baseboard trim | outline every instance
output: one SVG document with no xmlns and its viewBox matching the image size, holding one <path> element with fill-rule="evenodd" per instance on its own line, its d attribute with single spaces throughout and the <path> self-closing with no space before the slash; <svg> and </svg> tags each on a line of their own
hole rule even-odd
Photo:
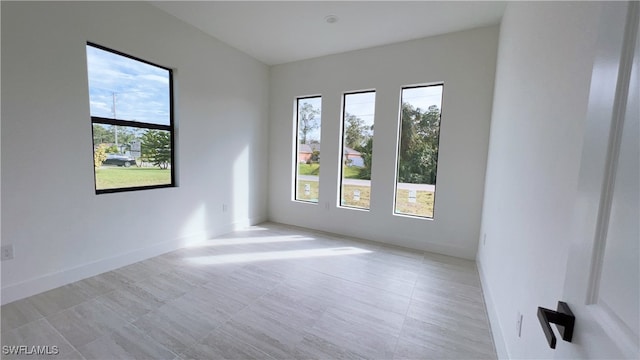
<svg viewBox="0 0 640 360">
<path fill-rule="evenodd" d="M 472 255 L 468 249 L 441 244 L 436 244 L 424 241 L 420 247 L 416 246 L 401 239 L 395 239 L 389 242 L 389 237 L 382 237 L 370 234 L 359 234 L 352 231 L 341 231 L 312 224 L 306 224 L 294 223 L 279 217 L 270 217 L 268 221 L 278 224 L 309 230 L 332 235 L 337 235 L 356 239 L 362 241 L 373 242 L 378 244 L 382 244 L 386 246 L 397 247 L 415 251 L 435 253 L 463 259 L 475 261 L 475 251 Z"/>
<path fill-rule="evenodd" d="M 197 243 L 223 235 L 233 231 L 266 221 L 266 216 L 240 220 L 218 228 L 214 231 L 194 234 L 155 244 L 145 248 L 135 250 L 122 254 L 66 269 L 2 287 L 1 303 L 2 305 L 31 296 L 90 277 L 157 256 L 179 249 L 193 243 Z"/>
<path fill-rule="evenodd" d="M 510 359 L 504 339 L 503 332 L 499 320 L 496 307 L 494 302 L 480 261 L 476 258 L 476 264 L 481 282 L 481 286 L 486 308 L 493 340 L 497 353 L 498 359 Z"/>
</svg>

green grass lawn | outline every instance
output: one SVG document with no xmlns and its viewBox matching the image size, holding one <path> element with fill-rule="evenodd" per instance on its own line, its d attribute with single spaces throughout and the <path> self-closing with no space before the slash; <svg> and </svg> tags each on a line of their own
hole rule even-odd
<svg viewBox="0 0 640 360">
<path fill-rule="evenodd" d="M 318 163 L 308 164 L 303 163 L 299 163 L 298 166 L 298 174 L 301 175 L 319 175 L 319 171 L 320 166 Z"/>
<path fill-rule="evenodd" d="M 360 172 L 362 168 L 357 167 L 353 166 L 344 166 L 343 169 L 343 178 L 359 179 Z"/>
<path fill-rule="evenodd" d="M 400 189 L 401 190 L 397 190 L 396 203 L 396 213 L 426 217 L 433 217 L 434 197 L 434 193 L 430 191 L 417 191 L 416 196 L 416 203 L 410 203 L 408 199 L 409 191 Z"/>
<path fill-rule="evenodd" d="M 148 168 L 128 167 L 130 168 L 120 167 L 113 167 L 105 166 L 100 168 L 96 172 L 96 189 L 100 190 L 104 189 L 121 188 L 143 186 L 166 185 L 171 183 L 171 169 Z"/>
</svg>

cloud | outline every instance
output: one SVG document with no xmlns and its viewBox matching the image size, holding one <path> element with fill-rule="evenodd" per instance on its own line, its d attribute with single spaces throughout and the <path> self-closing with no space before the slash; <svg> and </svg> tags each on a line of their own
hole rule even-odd
<svg viewBox="0 0 640 360">
<path fill-rule="evenodd" d="M 127 120 L 169 125 L 170 120 L 169 71 L 123 56 L 87 45 L 87 58 L 91 115 L 94 116 Z"/>
</svg>

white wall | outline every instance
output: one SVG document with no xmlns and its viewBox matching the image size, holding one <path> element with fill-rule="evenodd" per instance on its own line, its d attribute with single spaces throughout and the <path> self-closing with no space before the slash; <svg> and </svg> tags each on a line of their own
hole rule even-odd
<svg viewBox="0 0 640 360">
<path fill-rule="evenodd" d="M 189 241 L 199 240 L 232 230 L 234 226 L 266 220 L 266 203 L 268 83 L 268 67 L 147 4 L 118 2 L 102 3 L 2 3 L 2 244 L 14 244 L 15 259 L 2 262 L 2 304 L 179 247 Z M 96 195 L 94 189 L 91 126 L 90 121 L 85 48 L 88 40 L 174 69 L 178 187 L 143 191 Z M 222 203 L 228 204 L 229 211 L 222 213 Z"/>
<path fill-rule="evenodd" d="M 553 309 L 562 296 L 568 252 L 570 215 L 575 202 L 591 74 L 595 53 L 598 18 L 602 5 L 597 3 L 535 3 L 509 3 L 501 25 L 499 48 L 481 234 L 486 234 L 486 244 L 480 246 L 477 258 L 497 349 L 500 357 L 520 358 L 553 358 L 536 316 L 538 305 Z M 517 338 L 516 325 L 518 311 L 524 315 L 521 338 Z"/>
<path fill-rule="evenodd" d="M 499 27 L 492 26 L 472 30 L 275 66 L 271 68 L 270 87 L 269 212 L 270 220 L 420 249 L 473 259 L 476 254 L 480 222 Z M 392 215 L 400 92 L 401 86 L 444 81 L 444 93 L 434 221 Z M 371 211 L 367 212 L 337 207 L 341 98 L 343 92 L 363 89 L 377 89 L 372 175 Z M 294 105 L 296 97 L 315 94 L 323 95 L 322 120 L 322 147 L 319 201 L 317 205 L 291 201 L 294 151 Z"/>
</svg>

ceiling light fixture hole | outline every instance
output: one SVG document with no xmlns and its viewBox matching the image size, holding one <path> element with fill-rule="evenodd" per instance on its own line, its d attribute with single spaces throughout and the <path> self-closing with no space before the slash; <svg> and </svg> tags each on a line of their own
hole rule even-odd
<svg viewBox="0 0 640 360">
<path fill-rule="evenodd" d="M 335 15 L 326 15 L 324 19 L 326 23 L 331 24 L 336 23 L 338 21 L 338 17 Z"/>
</svg>

